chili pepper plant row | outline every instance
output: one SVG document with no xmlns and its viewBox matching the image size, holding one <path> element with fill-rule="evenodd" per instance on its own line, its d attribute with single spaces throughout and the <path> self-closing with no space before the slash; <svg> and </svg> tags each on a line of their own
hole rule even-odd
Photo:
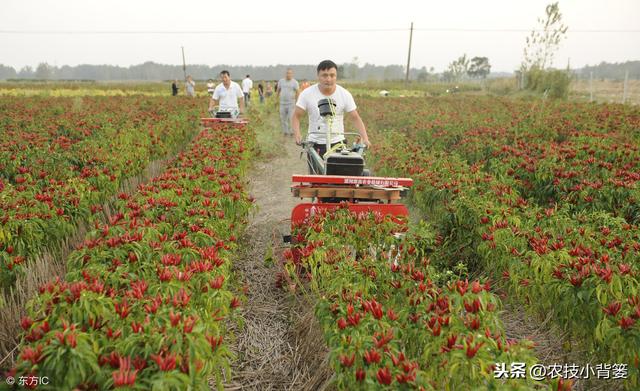
<svg viewBox="0 0 640 391">
<path fill-rule="evenodd" d="M 426 389 L 430 390 L 499 389 L 548 389 L 551 384 L 523 379 L 498 380 L 494 374 L 495 364 L 517 362 L 533 364 L 536 360 L 532 352 L 532 342 L 507 339 L 497 313 L 501 305 L 499 298 L 492 293 L 489 281 L 461 279 L 437 270 L 431 263 L 431 257 L 437 244 L 433 231 L 425 224 L 403 234 L 407 229 L 404 222 L 371 214 L 354 214 L 345 209 L 314 215 L 308 223 L 295 229 L 293 235 L 295 246 L 285 252 L 286 279 L 298 288 L 311 291 L 318 300 L 315 311 L 330 350 L 330 361 L 335 373 L 335 385 L 340 389 Z M 567 386 L 561 382 L 560 388 Z"/>
<path fill-rule="evenodd" d="M 238 319 L 233 310 L 242 303 L 232 284 L 231 262 L 237 248 L 236 239 L 244 226 L 252 201 L 244 192 L 243 177 L 253 137 L 248 130 L 224 129 L 219 131 L 205 130 L 175 160 L 166 171 L 132 195 L 120 194 L 116 205 L 117 211 L 105 225 L 96 219 L 82 246 L 69 256 L 67 276 L 41 286 L 39 295 L 30 302 L 28 314 L 22 321 L 24 332 L 17 363 L 8 375 L 18 378 L 22 376 L 47 376 L 51 384 L 38 389 L 106 389 L 117 388 L 147 390 L 209 389 L 208 378 L 212 376 L 220 388 L 224 376 L 229 376 L 232 355 L 226 345 L 231 335 L 227 327 Z"/>
<path fill-rule="evenodd" d="M 54 249 L 74 233 L 78 223 L 86 221 L 91 214 L 101 210 L 101 205 L 116 193 L 124 179 L 137 175 L 152 161 L 163 157 L 187 141 L 196 125 L 199 110 L 191 99 L 168 101 L 164 98 L 136 97 L 31 98 L 0 97 L 0 110 L 4 114 L 0 119 L 0 290 L 14 287 L 17 275 L 24 272 L 25 265 L 44 249 Z"/>
<path fill-rule="evenodd" d="M 412 117 L 397 100 L 391 113 L 407 126 L 387 134 L 375 153 L 379 172 L 397 175 L 407 173 L 417 181 L 412 198 L 444 235 L 442 239 L 451 255 L 460 249 L 472 249 L 470 259 L 501 284 L 509 295 L 541 315 L 551 313 L 556 322 L 586 344 L 594 358 L 629 365 L 629 388 L 638 387 L 639 380 L 640 324 L 640 240 L 638 227 L 640 154 L 637 141 L 640 112 L 637 108 L 618 105 L 598 105 L 551 103 L 543 110 L 535 103 L 469 97 L 456 100 L 407 105 L 426 115 L 420 118 Z M 438 261 L 450 268 L 456 257 L 441 257 Z M 376 126 L 388 126 L 394 120 L 384 117 Z"/>
<path fill-rule="evenodd" d="M 532 102 L 484 97 L 461 97 L 453 99 L 412 100 L 394 99 L 384 101 L 372 99 L 364 105 L 363 114 L 374 129 L 383 129 L 386 134 L 399 132 L 409 137 L 410 143 L 402 147 L 414 154 L 419 150 L 453 152 L 472 167 L 499 177 L 508 177 L 524 199 L 546 207 L 561 204 L 573 212 L 590 212 L 605 211 L 622 218 L 633 224 L 640 223 L 640 190 L 637 184 L 640 178 L 640 109 L 634 106 L 536 101 Z M 407 175 L 418 173 L 425 168 L 416 164 L 407 167 Z M 386 159 L 393 159 L 398 154 L 386 154 L 378 161 L 383 167 Z"/>
</svg>

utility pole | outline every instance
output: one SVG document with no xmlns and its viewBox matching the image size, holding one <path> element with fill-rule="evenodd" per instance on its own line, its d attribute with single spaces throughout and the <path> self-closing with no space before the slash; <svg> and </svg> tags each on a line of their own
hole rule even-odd
<svg viewBox="0 0 640 391">
<path fill-rule="evenodd" d="M 412 40 L 413 26 L 413 22 L 411 22 L 410 33 L 409 47 L 408 52 L 407 67 L 406 72 L 405 83 L 408 84 L 409 80 L 410 62 L 411 54 Z"/>
<path fill-rule="evenodd" d="M 181 47 L 182 51 L 183 67 L 183 71 L 184 79 L 186 82 L 186 64 L 184 52 L 184 48 L 183 46 Z"/>
</svg>

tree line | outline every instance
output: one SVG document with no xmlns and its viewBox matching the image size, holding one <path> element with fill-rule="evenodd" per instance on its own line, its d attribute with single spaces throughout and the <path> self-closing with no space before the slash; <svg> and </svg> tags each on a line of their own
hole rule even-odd
<svg viewBox="0 0 640 391">
<path fill-rule="evenodd" d="M 603 79 L 624 80 L 626 71 L 628 71 L 628 79 L 640 79 L 640 61 L 627 61 L 620 63 L 610 63 L 602 62 L 597 65 L 582 67 L 577 74 L 580 78 L 589 79 L 592 72 L 595 79 Z"/>
<path fill-rule="evenodd" d="M 56 80 L 95 80 L 99 81 L 120 80 L 153 81 L 183 79 L 184 75 L 182 66 L 161 64 L 149 61 L 142 64 L 126 67 L 110 65 L 100 65 L 54 66 L 44 62 L 39 64 L 36 68 L 26 66 L 18 70 L 10 66 L 0 65 L 0 80 L 21 79 Z M 187 74 L 198 80 L 217 79 L 219 72 L 223 70 L 228 70 L 234 79 L 240 79 L 249 74 L 254 80 L 279 80 L 285 73 L 287 68 L 293 68 L 297 80 L 307 79 L 312 80 L 316 78 L 316 65 L 286 65 L 282 64 L 266 66 L 238 66 L 221 64 L 212 66 L 204 65 L 187 65 L 186 70 Z M 353 63 L 339 64 L 339 72 L 342 78 L 361 81 L 374 80 L 390 80 L 405 79 L 405 67 L 401 65 L 380 66 L 367 63 L 361 66 Z M 429 72 L 426 67 L 411 69 L 410 78 L 415 81 Z"/>
<path fill-rule="evenodd" d="M 53 66 L 42 62 L 35 68 L 27 66 L 17 70 L 10 66 L 0 65 L 0 80 L 22 79 L 53 80 L 96 80 L 100 81 L 119 80 L 154 81 L 184 79 L 182 66 L 146 62 L 142 64 L 127 67 L 108 65 Z M 213 66 L 201 65 L 188 65 L 186 72 L 198 80 L 215 79 L 221 70 L 228 69 L 234 79 L 241 79 L 248 73 L 256 80 L 276 80 L 282 77 L 287 68 L 292 68 L 298 79 L 314 80 L 316 72 L 314 65 L 231 66 L 222 64 Z M 509 76 L 505 73 L 494 74 L 490 73 L 491 65 L 486 57 L 468 57 L 464 55 L 452 62 L 444 72 L 436 73 L 433 67 L 411 68 L 410 80 L 422 82 L 431 81 L 458 81 L 465 78 L 482 78 L 494 76 Z M 384 66 L 369 64 L 359 65 L 356 57 L 352 62 L 339 65 L 341 78 L 358 81 L 401 80 L 405 78 L 405 67 L 401 65 L 392 65 Z M 580 78 L 589 78 L 592 71 L 594 79 L 608 79 L 623 80 L 627 71 L 629 79 L 640 79 L 640 61 L 629 61 L 621 63 L 612 63 L 602 62 L 598 65 L 588 66 L 572 71 Z"/>
</svg>

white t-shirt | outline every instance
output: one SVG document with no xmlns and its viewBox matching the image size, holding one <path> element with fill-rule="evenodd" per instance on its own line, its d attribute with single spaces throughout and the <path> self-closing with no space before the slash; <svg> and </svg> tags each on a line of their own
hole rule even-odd
<svg viewBox="0 0 640 391">
<path fill-rule="evenodd" d="M 245 93 L 249 93 L 253 86 L 253 81 L 249 78 L 244 78 L 242 82 L 242 91 Z"/>
<path fill-rule="evenodd" d="M 213 93 L 213 99 L 218 101 L 220 109 L 227 108 L 238 108 L 238 99 L 243 98 L 243 94 L 241 89 L 239 85 L 235 82 L 231 81 L 229 89 L 225 88 L 223 83 L 220 83 L 215 89 Z"/>
<path fill-rule="evenodd" d="M 322 144 L 326 144 L 326 134 L 328 123 L 327 119 L 321 117 L 318 107 L 318 101 L 322 99 L 329 98 L 333 99 L 336 103 L 336 114 L 331 123 L 331 143 L 335 143 L 344 139 L 344 113 L 348 113 L 358 109 L 351 94 L 347 90 L 336 84 L 336 89 L 332 95 L 326 96 L 321 93 L 318 84 L 314 84 L 300 93 L 296 106 L 306 111 L 309 117 L 308 140 L 314 142 Z"/>
</svg>

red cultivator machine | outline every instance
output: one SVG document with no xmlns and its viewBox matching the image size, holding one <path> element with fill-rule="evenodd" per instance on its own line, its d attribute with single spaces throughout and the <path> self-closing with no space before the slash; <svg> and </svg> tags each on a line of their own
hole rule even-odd
<svg viewBox="0 0 640 391">
<path fill-rule="evenodd" d="M 210 111 L 211 117 L 207 117 L 201 118 L 201 123 L 203 127 L 208 128 L 214 129 L 218 129 L 231 126 L 232 127 L 241 128 L 246 126 L 248 122 L 246 119 L 240 118 L 238 117 L 239 113 L 238 113 L 237 109 L 219 109 Z"/>
<path fill-rule="evenodd" d="M 399 200 L 405 195 L 407 190 L 413 183 L 412 179 L 404 178 L 374 177 L 366 176 L 313 175 L 292 175 L 292 192 L 295 197 L 312 199 L 314 201 L 298 204 L 293 210 L 291 216 L 292 226 L 303 224 L 307 218 L 317 213 L 346 205 L 349 210 L 358 213 L 365 213 L 372 212 L 379 215 L 408 216 L 408 211 L 405 205 L 393 202 Z"/>
<path fill-rule="evenodd" d="M 307 156 L 309 175 L 292 175 L 292 192 L 294 197 L 311 199 L 311 202 L 301 203 L 294 208 L 291 215 L 292 227 L 304 224 L 306 219 L 312 215 L 343 206 L 356 213 L 372 213 L 380 215 L 408 216 L 408 211 L 405 205 L 393 202 L 400 200 L 413 184 L 413 180 L 408 178 L 373 177 L 365 167 L 364 156 L 365 146 L 356 142 L 350 149 L 344 142 L 339 142 L 332 147 L 327 143 L 326 148 L 327 152 L 321 156 L 314 142 L 304 142 L 303 146 Z M 331 140 L 331 121 L 335 115 L 335 103 L 330 99 L 322 99 L 318 105 L 322 118 L 328 121 L 326 140 Z M 358 135 L 355 133 L 343 133 L 347 135 Z"/>
</svg>

